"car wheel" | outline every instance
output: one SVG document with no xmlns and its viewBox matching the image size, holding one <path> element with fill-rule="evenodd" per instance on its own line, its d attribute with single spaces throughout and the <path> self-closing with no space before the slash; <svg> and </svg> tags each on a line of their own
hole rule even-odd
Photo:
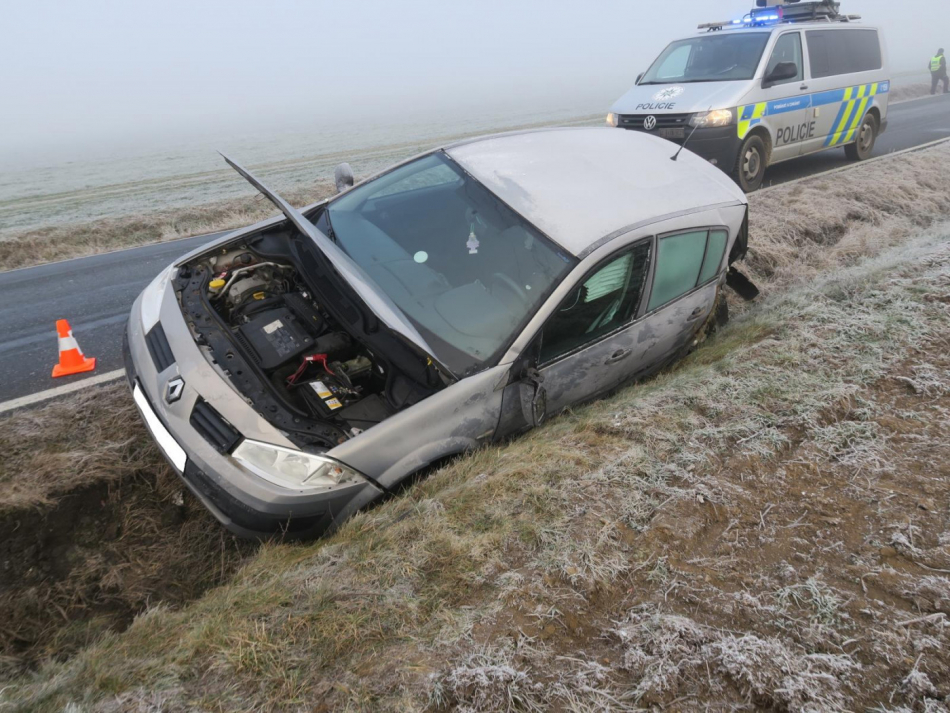
<svg viewBox="0 0 950 713">
<path fill-rule="evenodd" d="M 767 162 L 767 149 L 764 141 L 759 135 L 753 134 L 745 139 L 741 146 L 733 174 L 733 178 L 746 193 L 754 192 L 760 188 L 764 178 Z"/>
<path fill-rule="evenodd" d="M 862 161 L 868 159 L 872 154 L 876 141 L 878 129 L 877 120 L 872 114 L 868 114 L 864 118 L 858 130 L 856 141 L 844 147 L 847 158 L 853 161 Z"/>
</svg>

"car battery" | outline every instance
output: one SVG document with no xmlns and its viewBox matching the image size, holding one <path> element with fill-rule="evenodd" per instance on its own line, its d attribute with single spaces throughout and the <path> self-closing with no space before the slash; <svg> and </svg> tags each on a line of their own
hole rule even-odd
<svg viewBox="0 0 950 713">
<path fill-rule="evenodd" d="M 340 380 L 330 375 L 324 375 L 317 379 L 300 384 L 299 392 L 316 417 L 330 417 L 337 413 L 353 400 L 356 395 L 352 389 L 342 384 Z"/>
</svg>

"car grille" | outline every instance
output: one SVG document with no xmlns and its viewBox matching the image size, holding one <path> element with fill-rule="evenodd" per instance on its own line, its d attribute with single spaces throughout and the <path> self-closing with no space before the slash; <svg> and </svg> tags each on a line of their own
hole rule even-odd
<svg viewBox="0 0 950 713">
<path fill-rule="evenodd" d="M 176 362 L 169 345 L 169 344 L 160 322 L 148 332 L 145 338 L 147 347 L 157 370 L 160 373 Z"/>
<path fill-rule="evenodd" d="M 191 426 L 200 434 L 220 453 L 229 453 L 241 439 L 241 434 L 228 423 L 212 406 L 202 399 L 198 399 L 194 407 L 190 419 Z"/>
<path fill-rule="evenodd" d="M 674 128 L 686 129 L 690 118 L 693 114 L 637 114 L 633 115 L 620 115 L 618 119 L 621 128 L 645 131 L 644 122 L 648 117 L 652 116 L 657 120 L 656 128 L 648 133 L 652 133 L 660 129 L 676 129 Z"/>
</svg>

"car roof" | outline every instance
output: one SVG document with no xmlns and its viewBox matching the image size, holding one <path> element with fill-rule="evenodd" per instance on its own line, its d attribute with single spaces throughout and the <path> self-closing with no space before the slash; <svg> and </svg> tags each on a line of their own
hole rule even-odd
<svg viewBox="0 0 950 713">
<path fill-rule="evenodd" d="M 670 160 L 679 147 L 672 143 L 643 133 L 607 127 L 542 129 L 483 137 L 454 144 L 443 149 L 450 157 L 527 220 L 570 253 L 581 258 L 606 237 L 630 228 L 712 205 L 747 203 L 743 191 L 717 168 L 687 150 L 676 161 Z"/>
</svg>

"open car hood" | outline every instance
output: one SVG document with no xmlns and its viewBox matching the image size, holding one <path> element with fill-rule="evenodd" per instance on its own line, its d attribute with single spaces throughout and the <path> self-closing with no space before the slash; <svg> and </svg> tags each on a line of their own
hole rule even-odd
<svg viewBox="0 0 950 713">
<path fill-rule="evenodd" d="M 318 249 L 333 265 L 339 273 L 357 293 L 371 311 L 389 328 L 419 348 L 434 361 L 438 361 L 431 348 L 406 317 L 385 293 L 381 291 L 359 265 L 352 260 L 344 251 L 325 235 L 301 213 L 275 192 L 267 187 L 256 177 L 243 167 L 222 153 L 224 160 L 279 209 L 298 230 L 311 239 Z M 439 366 L 448 374 L 453 373 L 439 361 Z"/>
</svg>

